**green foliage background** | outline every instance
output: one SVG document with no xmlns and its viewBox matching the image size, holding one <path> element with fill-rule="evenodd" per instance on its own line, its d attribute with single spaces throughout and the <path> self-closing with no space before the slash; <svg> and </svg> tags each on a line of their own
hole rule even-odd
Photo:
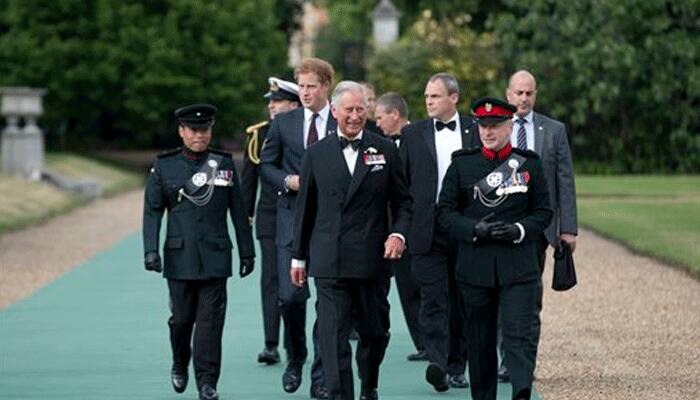
<svg viewBox="0 0 700 400">
<path fill-rule="evenodd" d="M 247 123 L 260 117 L 268 76 L 287 70 L 285 35 L 278 27 L 274 0 L 152 0 L 148 1 L 92 0 L 6 0 L 0 4 L 0 86 L 20 85 L 48 88 L 42 125 L 48 128 L 49 133 L 66 132 L 65 141 L 70 145 L 94 146 L 107 143 L 132 147 L 154 147 L 178 142 L 170 115 L 174 109 L 185 104 L 202 101 L 215 104 L 220 110 L 217 120 L 217 136 L 231 136 Z"/>
</svg>

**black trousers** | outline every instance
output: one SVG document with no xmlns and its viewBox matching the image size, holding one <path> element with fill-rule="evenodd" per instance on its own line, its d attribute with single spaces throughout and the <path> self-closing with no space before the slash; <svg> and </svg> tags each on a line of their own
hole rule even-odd
<svg viewBox="0 0 700 400">
<path fill-rule="evenodd" d="M 459 283 L 467 327 L 467 338 L 469 357 L 469 369 L 472 399 L 477 400 L 495 400 L 496 396 L 498 364 L 496 350 L 497 324 L 499 307 L 506 366 L 510 373 L 514 399 L 529 399 L 531 390 L 540 332 L 539 311 L 537 307 L 538 280 L 528 282 L 490 288 L 475 286 L 464 283 Z"/>
<path fill-rule="evenodd" d="M 221 341 L 225 318 L 227 299 L 226 284 L 227 278 L 219 278 L 207 280 L 168 280 L 171 315 L 168 321 L 173 358 L 172 370 L 178 372 L 186 372 L 191 357 L 193 361 L 196 382 L 199 389 L 205 384 L 216 386 L 220 375 L 221 357 Z"/>
<path fill-rule="evenodd" d="M 423 344 L 430 362 L 437 364 L 451 375 L 461 374 L 465 372 L 467 357 L 465 330 L 458 290 L 455 279 L 455 269 L 457 245 L 450 242 L 447 234 L 440 233 L 436 230 L 432 247 L 429 253 L 423 254 L 413 254 L 411 258 L 413 275 L 420 284 L 421 301 L 419 315 L 420 325 L 423 336 Z"/>
<path fill-rule="evenodd" d="M 389 341 L 389 336 L 387 328 L 389 319 L 387 304 L 383 304 L 386 300 L 385 288 L 387 283 L 382 280 L 360 279 L 331 279 L 315 278 L 318 299 L 318 314 L 319 334 L 325 381 L 331 399 L 354 400 L 354 392 L 352 365 L 352 351 L 349 341 L 350 333 L 354 325 L 360 337 L 357 353 L 358 373 L 361 379 L 363 388 L 378 388 L 379 368 Z"/>
<path fill-rule="evenodd" d="M 285 346 L 288 358 L 288 368 L 296 369 L 300 371 L 307 358 L 306 327 L 307 302 L 309 295 L 308 282 L 301 288 L 296 288 L 291 284 L 290 269 L 292 256 L 290 248 L 277 247 L 279 295 L 279 304 L 285 331 Z M 316 320 L 313 327 L 312 336 L 314 351 L 314 358 L 311 368 L 311 375 L 312 385 L 324 385 L 324 378 L 320 350 L 318 346 L 318 320 Z"/>
<path fill-rule="evenodd" d="M 410 335 L 416 349 L 420 351 L 424 349 L 422 334 L 419 321 L 421 299 L 420 286 L 412 274 L 411 269 L 411 262 L 409 253 L 404 253 L 403 257 L 398 260 L 392 261 L 392 265 L 398 293 L 402 309 L 408 329 Z"/>
<path fill-rule="evenodd" d="M 274 238 L 266 238 L 264 237 L 259 239 L 261 250 L 261 278 L 260 282 L 261 298 L 265 344 L 266 347 L 278 347 L 281 316 L 280 311 L 278 290 L 277 253 L 277 248 Z"/>
</svg>

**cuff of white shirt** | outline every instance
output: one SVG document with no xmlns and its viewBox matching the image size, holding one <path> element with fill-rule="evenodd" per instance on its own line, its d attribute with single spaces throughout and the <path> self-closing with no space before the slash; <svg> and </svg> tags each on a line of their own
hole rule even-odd
<svg viewBox="0 0 700 400">
<path fill-rule="evenodd" d="M 406 243 L 406 239 L 405 238 L 402 234 L 398 233 L 392 233 L 388 236 L 390 237 L 395 236 L 393 237 L 398 237 L 404 244 Z"/>
<path fill-rule="evenodd" d="M 520 232 L 520 237 L 513 242 L 516 244 L 521 243 L 525 237 L 525 230 L 523 226 L 519 223 L 516 222 L 515 225 L 519 228 Z"/>
<path fill-rule="evenodd" d="M 302 269 L 306 267 L 306 260 L 301 260 L 292 258 L 291 264 L 291 268 L 302 268 Z"/>
</svg>

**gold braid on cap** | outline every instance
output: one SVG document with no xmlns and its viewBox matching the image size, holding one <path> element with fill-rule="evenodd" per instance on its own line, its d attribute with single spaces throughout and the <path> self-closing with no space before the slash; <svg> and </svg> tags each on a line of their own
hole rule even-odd
<svg viewBox="0 0 700 400">
<path fill-rule="evenodd" d="M 269 124 L 269 121 L 263 121 L 261 122 L 247 127 L 245 131 L 247 135 L 250 135 L 250 137 L 247 150 L 249 159 L 253 164 L 258 165 L 260 164 L 259 154 L 261 146 L 259 146 L 259 129 Z"/>
</svg>

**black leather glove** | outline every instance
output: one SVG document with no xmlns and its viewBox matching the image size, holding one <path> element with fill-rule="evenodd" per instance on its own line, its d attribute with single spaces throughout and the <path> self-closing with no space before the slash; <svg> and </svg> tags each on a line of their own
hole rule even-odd
<svg viewBox="0 0 700 400">
<path fill-rule="evenodd" d="M 240 260 L 240 265 L 239 274 L 241 278 L 243 278 L 252 273 L 254 269 L 255 259 L 253 258 L 244 258 Z"/>
<path fill-rule="evenodd" d="M 486 239 L 492 239 L 492 231 L 502 226 L 504 222 L 498 221 L 493 221 L 494 216 L 495 217 L 494 213 L 490 213 L 483 217 L 474 227 L 474 234 L 477 238 Z"/>
<path fill-rule="evenodd" d="M 521 232 L 519 228 L 514 224 L 503 224 L 503 225 L 493 230 L 491 234 L 494 239 L 499 240 L 505 241 L 512 242 L 520 238 Z"/>
<path fill-rule="evenodd" d="M 145 256 L 144 262 L 146 270 L 160 273 L 162 270 L 161 260 L 158 252 L 147 252 Z"/>
</svg>

